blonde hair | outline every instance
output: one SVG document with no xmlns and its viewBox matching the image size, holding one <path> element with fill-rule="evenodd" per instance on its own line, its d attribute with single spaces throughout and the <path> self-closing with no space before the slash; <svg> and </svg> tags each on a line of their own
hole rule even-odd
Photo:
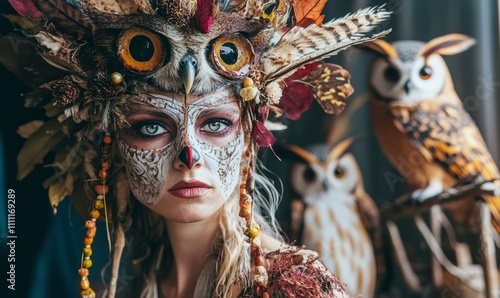
<svg viewBox="0 0 500 298">
<path fill-rule="evenodd" d="M 231 297 L 235 295 L 235 289 L 243 290 L 253 286 L 253 274 L 251 269 L 250 248 L 243 231 L 245 224 L 245 220 L 239 217 L 239 185 L 221 209 L 221 213 L 219 221 L 220 231 L 218 236 L 214 241 L 212 256 L 215 260 L 215 270 L 203 270 L 199 280 L 205 283 L 204 289 L 210 292 L 210 297 Z M 133 261 L 135 266 L 137 279 L 135 284 L 137 296 L 143 298 L 152 297 L 155 290 L 157 279 L 166 275 L 172 261 L 172 254 L 165 225 L 162 217 L 136 201 L 133 207 L 131 234 L 129 238 L 130 251 L 138 253 Z M 255 180 L 255 186 L 253 217 L 260 226 L 262 232 L 282 241 L 281 231 L 276 219 L 275 214 L 281 198 L 272 181 L 262 175 L 263 166 L 258 162 L 254 176 Z"/>
</svg>

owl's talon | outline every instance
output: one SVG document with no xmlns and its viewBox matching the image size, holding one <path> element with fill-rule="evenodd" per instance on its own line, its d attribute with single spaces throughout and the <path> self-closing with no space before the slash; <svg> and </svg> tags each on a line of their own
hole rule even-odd
<svg viewBox="0 0 500 298">
<path fill-rule="evenodd" d="M 500 197 L 500 189 L 497 185 L 492 182 L 487 182 L 483 184 L 482 184 L 480 188 L 485 191 L 489 191 L 493 192 L 493 196 L 498 197 Z"/>
<path fill-rule="evenodd" d="M 434 180 L 427 187 L 423 189 L 419 189 L 412 192 L 410 200 L 416 203 L 420 204 L 424 202 L 424 201 L 437 195 L 443 192 L 443 186 L 440 181 Z"/>
</svg>

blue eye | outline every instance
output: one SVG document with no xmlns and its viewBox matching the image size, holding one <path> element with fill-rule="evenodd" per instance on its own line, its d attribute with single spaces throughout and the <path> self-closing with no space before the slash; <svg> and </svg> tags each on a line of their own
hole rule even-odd
<svg viewBox="0 0 500 298">
<path fill-rule="evenodd" d="M 207 121 L 206 121 L 202 127 L 201 128 L 202 131 L 206 133 L 212 134 L 216 134 L 218 135 L 227 133 L 233 125 L 234 124 L 230 121 L 226 119 L 211 119 Z"/>
<path fill-rule="evenodd" d="M 165 129 L 158 124 L 154 123 L 149 123 L 140 127 L 139 130 L 140 133 L 146 136 L 153 136 L 161 134 L 165 132 Z"/>
<path fill-rule="evenodd" d="M 223 124 L 221 122 L 217 121 L 212 121 L 214 122 L 210 122 L 206 125 L 208 129 L 212 132 L 216 132 L 220 130 Z"/>
</svg>

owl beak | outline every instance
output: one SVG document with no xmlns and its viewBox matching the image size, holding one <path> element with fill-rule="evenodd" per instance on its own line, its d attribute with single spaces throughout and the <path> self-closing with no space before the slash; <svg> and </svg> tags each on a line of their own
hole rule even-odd
<svg viewBox="0 0 500 298">
<path fill-rule="evenodd" d="M 328 182 L 326 179 L 322 181 L 322 186 L 325 192 L 326 191 L 328 190 Z"/>
<path fill-rule="evenodd" d="M 404 87 L 406 94 L 410 94 L 409 93 L 412 87 L 412 84 L 410 80 L 407 80 L 404 86 Z"/>
<path fill-rule="evenodd" d="M 194 56 L 190 54 L 187 54 L 181 59 L 180 64 L 179 75 L 182 80 L 185 90 L 186 94 L 189 94 L 193 85 L 194 80 L 196 72 L 196 60 Z"/>
</svg>

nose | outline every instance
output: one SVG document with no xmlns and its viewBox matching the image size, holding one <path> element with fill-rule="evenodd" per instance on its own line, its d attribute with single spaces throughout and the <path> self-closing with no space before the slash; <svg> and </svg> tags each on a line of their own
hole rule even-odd
<svg viewBox="0 0 500 298">
<path fill-rule="evenodd" d="M 412 87 L 412 84 L 410 80 L 407 80 L 405 83 L 404 88 L 407 95 L 410 91 Z"/>
<path fill-rule="evenodd" d="M 198 151 L 190 146 L 185 146 L 180 152 L 178 157 L 181 162 L 187 167 L 191 170 L 200 160 L 200 154 L 197 152 Z"/>
<path fill-rule="evenodd" d="M 189 94 L 193 84 L 196 73 L 196 66 L 197 62 L 194 56 L 190 54 L 187 54 L 181 59 L 180 64 L 179 73 L 178 73 L 183 83 L 185 90 L 185 94 Z"/>
</svg>

